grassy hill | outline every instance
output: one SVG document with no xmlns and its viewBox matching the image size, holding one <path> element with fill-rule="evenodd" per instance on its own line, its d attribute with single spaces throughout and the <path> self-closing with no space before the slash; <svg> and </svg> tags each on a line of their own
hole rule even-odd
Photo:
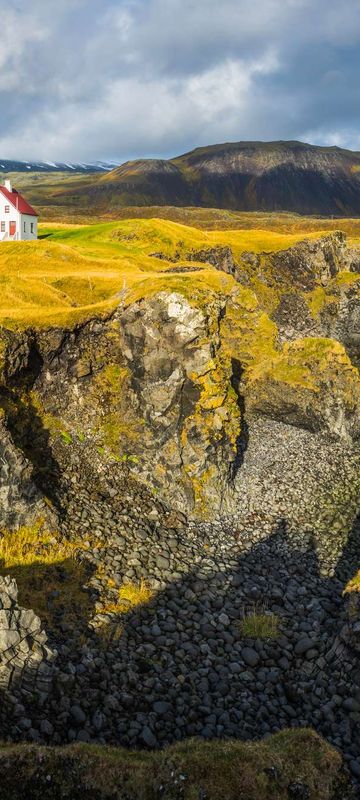
<svg viewBox="0 0 360 800">
<path fill-rule="evenodd" d="M 127 220 L 119 223 L 105 223 L 86 226 L 53 226 L 40 228 L 40 239 L 33 243 L 2 243 L 0 247 L 0 280 L 2 288 L 0 304 L 0 323 L 9 326 L 61 323 L 84 319 L 96 313 L 105 314 L 118 304 L 120 296 L 150 280 L 152 287 L 156 278 L 165 280 L 171 285 L 179 282 L 179 276 L 168 272 L 172 262 L 151 257 L 152 252 L 161 250 L 171 259 L 180 241 L 183 248 L 197 248 L 228 244 L 238 253 L 245 250 L 255 251 L 284 249 L 302 238 L 301 234 L 282 234 L 269 231 L 203 231 L 163 220 Z M 201 263 L 197 280 L 204 284 L 227 280 L 227 276 L 221 275 L 213 268 L 205 268 Z M 194 274 L 181 275 L 181 281 L 194 283 Z"/>
<path fill-rule="evenodd" d="M 207 291 L 214 289 L 230 290 L 235 280 L 207 264 L 194 262 L 190 251 L 230 246 L 236 260 L 244 251 L 273 252 L 287 248 L 304 238 L 305 231 L 279 232 L 264 228 L 236 230 L 208 230 L 162 219 L 128 219 L 123 221 L 85 225 L 71 225 L 57 224 L 40 226 L 40 239 L 36 242 L 8 242 L 0 244 L 0 281 L 1 285 L 0 324 L 10 327 L 22 327 L 31 325 L 70 324 L 97 315 L 106 315 L 131 293 L 132 298 L 164 287 L 175 288 L 181 286 L 191 293 L 199 287 Z M 306 237 L 316 238 L 326 231 L 326 227 L 307 231 Z M 179 275 L 178 267 L 185 270 Z M 175 269 L 174 259 L 179 262 Z M 153 257 L 160 253 L 162 257 Z"/>
</svg>

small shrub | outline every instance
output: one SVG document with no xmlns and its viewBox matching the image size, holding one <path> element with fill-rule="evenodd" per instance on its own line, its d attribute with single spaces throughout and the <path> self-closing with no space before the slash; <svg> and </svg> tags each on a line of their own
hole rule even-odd
<svg viewBox="0 0 360 800">
<path fill-rule="evenodd" d="M 347 584 L 343 592 L 344 595 L 354 593 L 352 592 L 359 593 L 360 593 L 360 569 L 355 575 Z"/>
<path fill-rule="evenodd" d="M 351 621 L 358 621 L 360 614 L 360 569 L 354 576 L 347 584 L 343 592 L 343 596 L 347 598 L 347 610 L 348 616 Z"/>
<path fill-rule="evenodd" d="M 142 579 L 140 582 L 139 586 L 131 583 L 122 586 L 119 591 L 119 599 L 128 602 L 132 606 L 136 606 L 141 605 L 150 601 L 154 593 L 146 582 Z"/>
<path fill-rule="evenodd" d="M 117 622 L 110 622 L 102 625 L 97 629 L 97 633 L 99 638 L 99 643 L 102 648 L 106 648 L 109 644 L 114 643 L 119 641 L 122 635 L 123 631 L 123 626 Z"/>
</svg>

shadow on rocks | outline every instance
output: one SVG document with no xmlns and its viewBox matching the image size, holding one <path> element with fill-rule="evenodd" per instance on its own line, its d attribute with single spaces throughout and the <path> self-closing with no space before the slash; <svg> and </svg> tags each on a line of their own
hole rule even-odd
<svg viewBox="0 0 360 800">
<path fill-rule="evenodd" d="M 31 400 L 31 396 L 26 394 L 26 401 L 18 393 L 7 391 L 2 401 L 7 417 L 7 425 L 16 446 L 24 455 L 33 468 L 31 477 L 35 485 L 50 499 L 57 511 L 61 511 L 58 498 L 61 473 L 60 467 L 55 458 L 50 443 L 50 435 L 43 422 L 38 410 Z"/>
<path fill-rule="evenodd" d="M 77 740 L 121 744 L 128 747 L 155 748 L 193 736 L 208 739 L 216 738 L 259 739 L 285 728 L 313 727 L 341 751 L 355 778 L 360 778 L 360 680 L 358 658 L 341 634 L 347 622 L 347 606 L 343 596 L 344 585 L 357 569 L 360 529 L 356 522 L 333 577 L 322 576 L 313 540 L 288 534 L 285 520 L 280 520 L 276 529 L 269 538 L 257 543 L 243 541 L 241 555 L 236 537 L 218 541 L 215 534 L 211 544 L 198 542 L 198 556 L 183 564 L 183 578 L 168 583 L 147 604 L 118 617 L 122 630 L 120 639 L 105 642 L 93 631 L 81 647 L 70 631 L 63 630 L 60 681 L 38 719 L 33 718 L 34 727 L 42 733 L 41 725 L 50 723 L 54 732 L 47 740 L 58 743 Z M 272 639 L 245 635 L 241 622 L 253 613 L 269 615 L 278 621 L 277 635 Z"/>
<path fill-rule="evenodd" d="M 360 533 L 356 523 L 333 578 L 323 577 L 320 572 L 318 558 L 313 542 L 287 536 L 286 521 L 281 520 L 276 530 L 268 539 L 252 546 L 238 558 L 235 548 L 227 555 L 228 567 L 221 559 L 209 558 L 206 553 L 196 569 L 158 593 L 151 603 L 128 614 L 125 620 L 123 633 L 112 654 L 117 672 L 117 723 L 113 730 L 116 740 L 126 745 L 156 747 L 190 736 L 253 739 L 265 736 L 287 727 L 312 726 L 342 750 L 355 775 L 360 774 L 360 680 L 357 655 L 339 641 L 340 631 L 346 623 L 347 611 L 343 595 L 344 584 L 356 572 Z M 245 637 L 240 621 L 255 613 L 277 616 L 279 629 L 276 638 Z"/>
</svg>

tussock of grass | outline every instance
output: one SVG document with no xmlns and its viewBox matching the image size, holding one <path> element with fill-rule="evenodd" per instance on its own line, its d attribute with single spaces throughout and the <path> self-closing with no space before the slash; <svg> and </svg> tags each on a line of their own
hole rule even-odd
<svg viewBox="0 0 360 800">
<path fill-rule="evenodd" d="M 349 581 L 344 590 L 344 594 L 359 593 L 360 593 L 360 569 L 350 581 Z"/>
<path fill-rule="evenodd" d="M 241 634 L 244 638 L 275 639 L 278 635 L 279 619 L 277 615 L 267 612 L 258 612 L 254 610 L 254 611 L 246 615 L 239 623 L 239 629 Z"/>
<path fill-rule="evenodd" d="M 104 609 L 105 613 L 124 614 L 139 606 L 149 603 L 154 595 L 153 591 L 145 580 L 142 579 L 139 584 L 131 583 L 121 586 L 118 593 L 118 599 L 116 602 L 107 604 Z"/>
<path fill-rule="evenodd" d="M 41 563 L 45 565 L 50 564 L 59 563 L 73 554 L 74 550 L 74 546 L 67 542 L 58 541 L 55 535 L 44 528 L 42 521 L 38 521 L 34 526 L 23 527 L 16 531 L 2 531 L 0 537 L 0 559 L 2 560 L 4 570 L 18 566 L 28 566 Z"/>
<path fill-rule="evenodd" d="M 119 591 L 119 596 L 120 602 L 124 601 L 132 607 L 134 607 L 148 603 L 154 595 L 154 593 L 149 586 L 144 580 L 141 580 L 139 585 L 131 583 L 122 586 Z"/>
</svg>

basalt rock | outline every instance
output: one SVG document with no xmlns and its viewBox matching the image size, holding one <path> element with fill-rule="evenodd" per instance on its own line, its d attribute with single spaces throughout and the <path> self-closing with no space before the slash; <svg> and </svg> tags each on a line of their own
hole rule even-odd
<svg viewBox="0 0 360 800">
<path fill-rule="evenodd" d="M 47 645 L 47 636 L 42 627 L 42 623 L 32 610 L 21 608 L 18 604 L 18 589 L 15 581 L 8 576 L 0 578 L 0 691 L 7 691 L 20 690 L 26 697 L 36 692 L 40 695 L 47 695 L 51 687 L 53 675 L 53 667 L 57 652 L 52 650 Z"/>
<path fill-rule="evenodd" d="M 333 297 L 327 302 L 325 302 L 319 313 L 319 321 L 321 329 L 326 336 L 330 336 L 343 344 L 353 363 L 359 368 L 360 364 L 360 281 L 359 278 L 350 285 L 340 285 L 336 292 L 330 290 L 329 294 L 333 293 Z"/>
<path fill-rule="evenodd" d="M 339 272 L 351 269 L 355 272 L 360 266 L 359 255 L 355 262 L 353 251 L 347 249 L 347 242 L 345 234 L 339 231 L 325 236 L 315 241 L 308 240 L 301 242 L 290 248 L 269 255 L 268 260 L 271 265 L 273 276 L 284 285 L 291 285 L 299 290 L 310 291 L 319 285 L 326 286 Z"/>
<path fill-rule="evenodd" d="M 207 248 L 175 253 L 170 259 L 176 261 L 185 258 L 190 262 L 195 261 L 209 264 L 231 276 L 242 285 L 253 288 L 267 308 L 271 305 L 270 314 L 278 326 L 280 341 L 292 341 L 304 336 L 317 336 L 335 338 L 343 344 L 356 365 L 360 362 L 359 325 L 359 281 L 360 259 L 358 251 L 348 246 L 346 235 L 339 230 L 316 240 L 305 240 L 285 250 L 273 253 L 242 252 L 236 259 L 230 246 Z M 157 252 L 155 257 L 170 258 Z"/>
<path fill-rule="evenodd" d="M 321 430 L 327 431 L 335 437 L 357 439 L 360 435 L 360 385 L 358 371 L 352 365 L 342 346 L 330 339 L 306 338 L 284 345 L 281 353 L 268 364 L 264 364 L 263 368 L 250 382 L 246 396 L 249 410 L 256 410 L 271 417 L 315 432 Z"/>
<path fill-rule="evenodd" d="M 178 505 L 196 503 L 209 511 L 217 505 L 226 485 L 231 464 L 235 457 L 237 432 L 240 428 L 240 414 L 235 394 L 231 385 L 231 361 L 222 357 L 219 323 L 224 304 L 222 300 L 206 309 L 194 307 L 182 294 L 162 292 L 155 297 L 132 306 L 121 315 L 120 324 L 126 361 L 132 377 L 133 406 L 138 417 L 144 419 L 143 436 L 143 447 L 151 464 L 146 479 L 166 487 L 168 496 Z"/>
<path fill-rule="evenodd" d="M 227 246 L 197 250 L 193 250 L 186 254 L 187 260 L 211 264 L 213 266 L 217 269 L 222 271 L 235 277 L 238 275 L 238 268 L 235 262 L 231 248 Z"/>
</svg>

